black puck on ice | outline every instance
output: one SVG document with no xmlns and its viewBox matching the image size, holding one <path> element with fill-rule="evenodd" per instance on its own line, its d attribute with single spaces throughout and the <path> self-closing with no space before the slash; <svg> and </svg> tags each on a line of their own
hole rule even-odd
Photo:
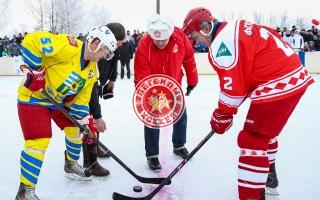
<svg viewBox="0 0 320 200">
<path fill-rule="evenodd" d="M 142 191 L 142 187 L 140 186 L 134 186 L 133 189 L 134 192 L 141 192 Z"/>
<path fill-rule="evenodd" d="M 92 170 L 90 169 L 85 169 L 84 173 L 86 177 L 90 177 L 92 174 Z"/>
</svg>

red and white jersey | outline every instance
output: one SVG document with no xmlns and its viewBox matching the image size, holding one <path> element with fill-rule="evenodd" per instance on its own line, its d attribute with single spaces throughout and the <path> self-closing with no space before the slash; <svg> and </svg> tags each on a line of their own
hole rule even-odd
<svg viewBox="0 0 320 200">
<path fill-rule="evenodd" d="M 299 57 L 289 45 L 282 40 L 279 34 L 269 27 L 262 26 L 243 20 L 231 22 L 223 22 L 218 29 L 215 37 L 209 49 L 209 61 L 218 74 L 220 81 L 219 109 L 228 114 L 236 114 L 238 108 L 246 98 L 251 98 L 252 103 L 259 103 L 279 100 L 287 97 L 304 90 L 314 81 L 300 61 Z"/>
</svg>

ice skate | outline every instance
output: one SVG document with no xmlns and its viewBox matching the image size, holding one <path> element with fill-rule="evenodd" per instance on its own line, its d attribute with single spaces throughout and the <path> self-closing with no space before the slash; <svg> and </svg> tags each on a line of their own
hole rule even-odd
<svg viewBox="0 0 320 200">
<path fill-rule="evenodd" d="M 277 189 L 277 188 L 279 184 L 277 177 L 276 171 L 275 168 L 275 163 L 274 163 L 270 165 L 270 168 L 266 184 L 266 195 L 270 195 L 277 196 L 279 195 L 279 193 Z"/>
<path fill-rule="evenodd" d="M 73 180 L 88 181 L 92 179 L 91 174 L 92 174 L 91 170 L 89 170 L 84 167 L 83 167 L 80 165 L 75 161 L 70 161 L 66 158 L 65 157 L 65 162 L 64 169 L 66 173 L 65 176 L 66 177 Z"/>
<path fill-rule="evenodd" d="M 16 196 L 15 200 L 40 200 L 40 199 L 35 193 L 35 188 L 28 186 L 22 183 L 20 183 L 20 184 L 17 195 Z"/>
</svg>

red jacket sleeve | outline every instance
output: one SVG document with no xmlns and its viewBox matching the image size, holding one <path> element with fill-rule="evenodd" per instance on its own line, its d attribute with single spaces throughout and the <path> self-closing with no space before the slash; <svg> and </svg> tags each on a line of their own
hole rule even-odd
<svg viewBox="0 0 320 200">
<path fill-rule="evenodd" d="M 139 42 L 136 53 L 134 59 L 134 82 L 136 86 L 141 80 L 150 75 L 151 75 L 151 67 L 150 69 L 148 58 L 146 57 L 148 54 L 149 53 L 145 52 L 149 50 L 149 47 L 147 47 L 146 37 L 143 37 Z"/>
<path fill-rule="evenodd" d="M 190 41 L 186 35 L 182 32 L 183 35 L 182 36 L 184 42 L 185 48 L 185 54 L 183 62 L 183 66 L 185 70 L 187 80 L 187 84 L 191 86 L 196 86 L 198 82 L 198 74 L 196 66 L 196 64 L 194 56 L 194 50 L 192 45 Z"/>
</svg>

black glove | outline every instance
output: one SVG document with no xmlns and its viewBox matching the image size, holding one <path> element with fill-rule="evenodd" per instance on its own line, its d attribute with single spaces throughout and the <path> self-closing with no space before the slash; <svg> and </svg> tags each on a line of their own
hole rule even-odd
<svg viewBox="0 0 320 200">
<path fill-rule="evenodd" d="M 101 87 L 100 95 L 99 96 L 106 100 L 106 99 L 110 99 L 110 98 L 114 97 L 113 91 L 112 88 L 109 88 L 108 90 L 108 84 L 105 84 L 105 85 Z"/>
<path fill-rule="evenodd" d="M 189 96 L 191 92 L 195 87 L 195 86 L 188 85 L 186 89 L 187 89 L 187 91 L 185 95 L 188 96 Z"/>
</svg>

